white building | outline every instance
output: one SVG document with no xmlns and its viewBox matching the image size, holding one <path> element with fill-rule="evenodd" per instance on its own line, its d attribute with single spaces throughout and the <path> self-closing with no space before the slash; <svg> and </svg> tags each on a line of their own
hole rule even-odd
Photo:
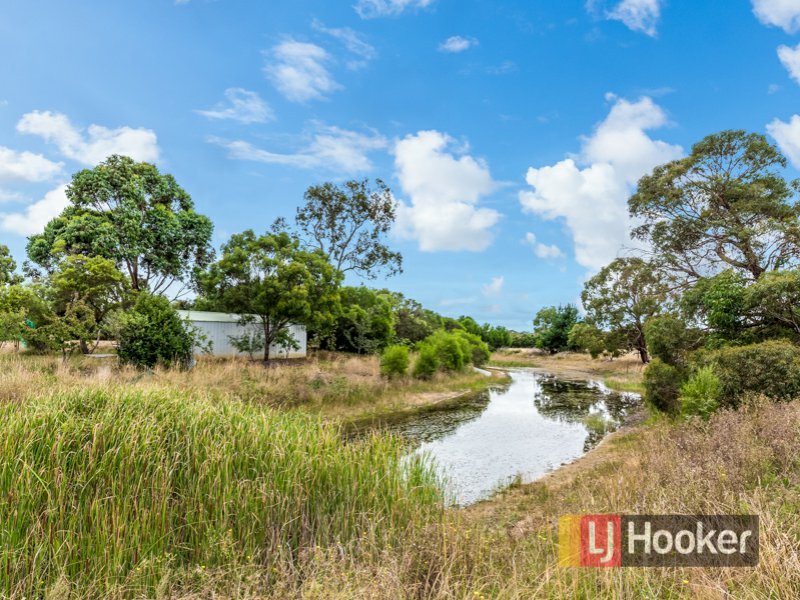
<svg viewBox="0 0 800 600">
<path fill-rule="evenodd" d="M 230 337 L 240 337 L 248 333 L 263 332 L 262 325 L 258 322 L 246 326 L 240 325 L 241 315 L 216 312 L 209 312 L 177 310 L 181 318 L 189 322 L 200 331 L 211 344 L 211 355 L 217 357 L 248 357 L 247 353 L 240 353 L 231 342 Z M 307 354 L 307 334 L 305 326 L 297 325 L 291 325 L 289 331 L 299 349 L 270 346 L 270 358 L 304 358 Z M 255 355 L 263 357 L 263 350 Z"/>
</svg>

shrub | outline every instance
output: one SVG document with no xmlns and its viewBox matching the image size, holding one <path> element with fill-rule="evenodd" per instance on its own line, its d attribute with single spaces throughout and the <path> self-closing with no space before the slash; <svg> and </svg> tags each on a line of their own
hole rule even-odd
<svg viewBox="0 0 800 600">
<path fill-rule="evenodd" d="M 479 367 L 487 363 L 491 355 L 488 345 L 477 335 L 469 333 L 465 331 L 455 331 L 454 334 L 459 337 L 463 352 L 467 358 L 468 362 L 471 362 L 474 366 Z"/>
<path fill-rule="evenodd" d="M 681 373 L 677 368 L 664 362 L 657 357 L 651 361 L 644 373 L 645 400 L 657 410 L 670 414 L 676 414 L 680 408 L 679 401 L 679 392 L 681 381 Z"/>
<path fill-rule="evenodd" d="M 465 346 L 463 341 L 455 334 L 440 330 L 425 340 L 434 347 L 439 361 L 440 367 L 445 370 L 452 371 L 458 371 L 462 370 L 468 362 L 468 355 L 464 353 Z"/>
<path fill-rule="evenodd" d="M 196 340 L 196 336 L 182 320 L 166 298 L 142 292 L 137 297 L 133 309 L 120 316 L 118 327 L 118 353 L 121 362 L 143 368 L 152 368 L 158 365 L 169 367 L 175 365 L 186 367 L 191 361 Z"/>
<path fill-rule="evenodd" d="M 386 348 L 383 353 L 381 359 L 381 375 L 391 378 L 404 376 L 408 370 L 410 361 L 409 356 L 409 351 L 406 346 L 394 345 Z"/>
<path fill-rule="evenodd" d="M 432 378 L 439 368 L 440 364 L 436 349 L 430 344 L 422 343 L 419 348 L 419 353 L 415 362 L 413 370 L 413 376 L 418 379 L 428 379 Z"/>
<path fill-rule="evenodd" d="M 585 323 L 576 323 L 569 332 L 568 342 L 569 346 L 589 353 L 593 359 L 598 358 L 604 351 L 606 347 L 606 341 L 604 332 L 592 325 Z"/>
<path fill-rule="evenodd" d="M 720 349 L 703 355 L 703 365 L 712 364 L 721 384 L 720 405 L 733 407 L 737 406 L 742 395 L 749 392 L 759 393 L 774 400 L 787 401 L 800 396 L 800 348 L 790 342 L 776 340 L 757 344 Z"/>
<path fill-rule="evenodd" d="M 687 340 L 688 334 L 685 322 L 677 316 L 669 314 L 650 317 L 645 324 L 645 334 L 648 350 L 651 356 L 671 365 L 679 365 L 683 363 L 687 347 Z"/>
<path fill-rule="evenodd" d="M 680 394 L 681 410 L 687 416 L 695 415 L 707 420 L 719 406 L 719 400 L 722 390 L 721 382 L 711 366 L 705 366 L 697 370 L 688 381 L 681 386 Z"/>
</svg>

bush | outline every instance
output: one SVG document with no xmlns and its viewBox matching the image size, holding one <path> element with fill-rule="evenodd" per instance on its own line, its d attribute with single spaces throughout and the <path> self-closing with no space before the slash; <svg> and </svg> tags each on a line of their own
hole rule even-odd
<svg viewBox="0 0 800 600">
<path fill-rule="evenodd" d="M 427 338 L 426 342 L 430 343 L 435 348 L 441 369 L 452 371 L 458 371 L 463 370 L 469 360 L 468 354 L 464 352 L 466 347 L 463 340 L 456 335 L 452 333 L 441 330 Z"/>
<path fill-rule="evenodd" d="M 644 373 L 645 400 L 657 410 L 670 414 L 676 414 L 679 410 L 679 392 L 682 378 L 679 370 L 675 367 L 664 362 L 658 358 L 651 360 Z"/>
<path fill-rule="evenodd" d="M 751 345 L 725 348 L 704 354 L 702 360 L 702 366 L 713 364 L 715 373 L 719 377 L 721 385 L 720 405 L 734 407 L 738 405 L 741 396 L 749 392 L 759 393 L 774 400 L 787 401 L 800 396 L 800 348 L 790 342 L 777 340 Z"/>
<path fill-rule="evenodd" d="M 418 379 L 428 379 L 432 378 L 439 368 L 440 364 L 436 349 L 430 344 L 422 343 L 419 348 L 419 353 L 415 362 L 413 370 L 413 376 Z"/>
<path fill-rule="evenodd" d="M 606 348 L 606 341 L 604 332 L 592 325 L 585 323 L 576 323 L 569 332 L 568 341 L 569 346 L 589 353 L 593 359 L 597 358 L 603 353 Z"/>
<path fill-rule="evenodd" d="M 719 400 L 722 390 L 721 382 L 711 366 L 705 366 L 697 370 L 694 374 L 681 388 L 680 402 L 682 412 L 689 417 L 693 415 L 708 419 L 712 413 L 716 411 L 719 406 Z"/>
<path fill-rule="evenodd" d="M 671 365 L 679 365 L 683 364 L 687 347 L 688 334 L 686 325 L 683 320 L 674 315 L 665 314 L 649 318 L 645 325 L 645 336 L 648 350 L 651 356 Z"/>
<path fill-rule="evenodd" d="M 125 364 L 130 364 L 140 368 L 152 368 L 158 365 L 169 367 L 175 365 L 186 367 L 191 363 L 196 336 L 182 320 L 166 298 L 143 292 L 137 296 L 133 309 L 120 316 L 118 326 L 118 352 L 120 361 Z"/>
<path fill-rule="evenodd" d="M 409 351 L 406 346 L 394 345 L 386 348 L 383 353 L 381 359 L 381 375 L 391 378 L 404 376 L 407 372 L 410 364 Z"/>
<path fill-rule="evenodd" d="M 469 333 L 465 331 L 456 331 L 453 333 L 459 337 L 463 352 L 467 358 L 467 361 L 478 367 L 482 366 L 488 362 L 491 355 L 488 345 L 477 335 Z"/>
</svg>

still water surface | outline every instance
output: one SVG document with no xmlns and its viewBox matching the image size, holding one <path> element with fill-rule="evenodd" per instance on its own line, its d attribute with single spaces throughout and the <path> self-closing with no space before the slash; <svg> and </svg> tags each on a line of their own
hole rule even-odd
<svg viewBox="0 0 800 600">
<path fill-rule="evenodd" d="M 418 452 L 432 457 L 447 481 L 448 492 L 454 505 L 466 505 L 488 497 L 493 491 L 518 479 L 524 482 L 530 482 L 559 466 L 581 456 L 623 421 L 627 412 L 640 401 L 636 394 L 614 392 L 598 381 L 560 379 L 550 374 L 524 369 L 516 369 L 510 372 L 512 383 L 478 394 L 449 409 L 420 415 L 389 426 L 389 430 L 406 438 Z"/>
</svg>

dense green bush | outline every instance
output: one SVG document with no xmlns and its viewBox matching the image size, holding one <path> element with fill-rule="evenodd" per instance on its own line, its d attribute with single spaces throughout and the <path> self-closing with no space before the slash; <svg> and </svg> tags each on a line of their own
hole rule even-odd
<svg viewBox="0 0 800 600">
<path fill-rule="evenodd" d="M 645 325 L 645 337 L 647 341 L 647 347 L 651 357 L 657 358 L 668 364 L 675 365 L 683 364 L 688 344 L 688 332 L 685 322 L 677 316 L 670 314 L 664 314 L 649 318 Z"/>
<path fill-rule="evenodd" d="M 461 344 L 462 350 L 466 357 L 468 362 L 477 367 L 482 366 L 488 362 L 491 355 L 488 345 L 484 342 L 480 336 L 463 331 L 455 331 L 454 334 L 458 336 Z"/>
<path fill-rule="evenodd" d="M 131 310 L 121 315 L 117 324 L 118 350 L 120 361 L 125 364 L 129 364 L 142 368 L 152 368 L 158 365 L 169 367 L 175 365 L 184 367 L 190 364 L 196 342 L 196 336 L 182 320 L 166 298 L 142 292 L 138 295 Z"/>
<path fill-rule="evenodd" d="M 719 400 L 722 390 L 721 382 L 711 366 L 705 366 L 697 370 L 681 388 L 680 393 L 681 411 L 688 416 L 696 415 L 706 419 L 719 407 Z"/>
<path fill-rule="evenodd" d="M 447 371 L 458 371 L 463 370 L 469 360 L 469 356 L 465 353 L 463 341 L 456 335 L 450 332 L 441 330 L 426 339 L 426 343 L 431 344 L 435 349 L 439 362 L 441 368 Z"/>
<path fill-rule="evenodd" d="M 386 347 L 381 357 L 381 374 L 386 377 L 392 378 L 406 375 L 410 363 L 408 347 L 397 345 Z"/>
<path fill-rule="evenodd" d="M 699 360 L 702 366 L 712 364 L 721 384 L 720 404 L 724 406 L 737 406 L 743 394 L 750 392 L 762 394 L 772 399 L 786 401 L 800 397 L 800 347 L 786 341 L 776 340 L 757 344 L 725 348 L 704 354 Z"/>
<path fill-rule="evenodd" d="M 414 365 L 413 372 L 414 377 L 420 379 L 429 379 L 433 377 L 438 370 L 440 365 L 436 349 L 432 344 L 422 343 L 419 348 L 419 352 Z"/>
<path fill-rule="evenodd" d="M 599 357 L 606 349 L 606 341 L 604 332 L 595 326 L 585 323 L 576 323 L 569 332 L 568 341 L 569 346 L 589 353 L 594 360 Z"/>
<path fill-rule="evenodd" d="M 682 378 L 680 370 L 675 367 L 664 362 L 660 358 L 651 360 L 644 373 L 645 400 L 653 407 L 662 412 L 675 415 L 680 409 L 679 394 Z"/>
</svg>

